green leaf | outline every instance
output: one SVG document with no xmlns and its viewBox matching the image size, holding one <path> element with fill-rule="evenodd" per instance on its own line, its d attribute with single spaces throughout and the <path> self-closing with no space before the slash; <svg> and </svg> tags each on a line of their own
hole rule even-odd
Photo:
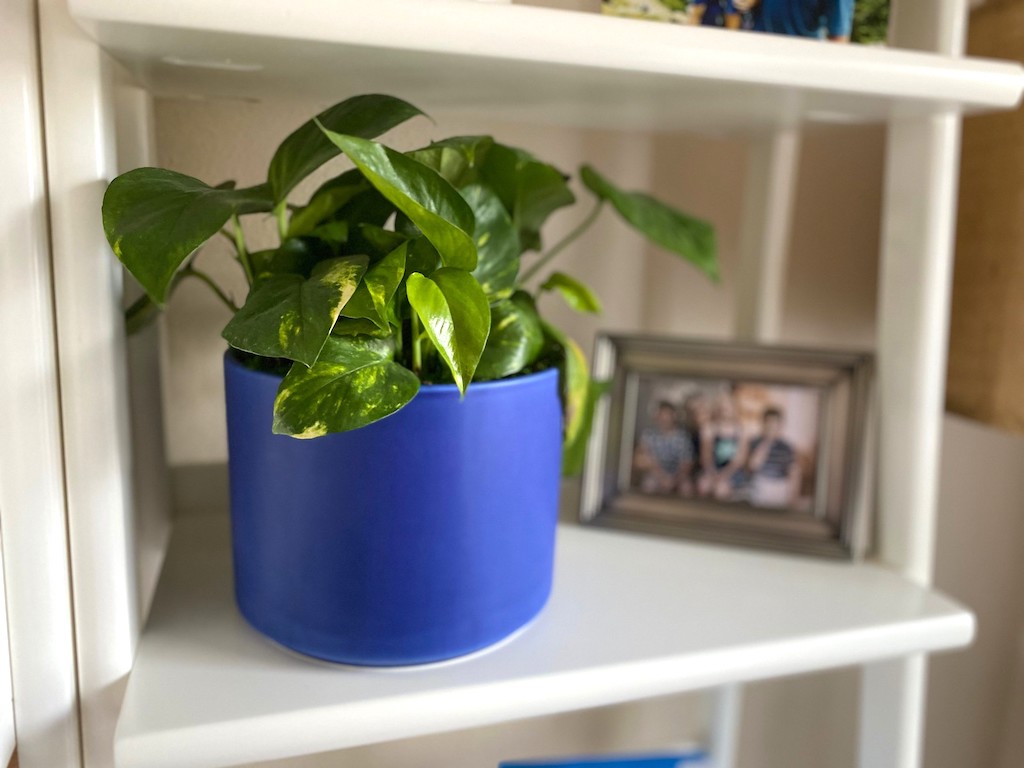
<svg viewBox="0 0 1024 768">
<path fill-rule="evenodd" d="M 436 249 L 425 237 L 420 238 L 410 241 L 411 245 L 408 253 L 406 273 L 408 275 L 414 272 L 418 272 L 429 275 L 441 266 L 440 257 Z"/>
<path fill-rule="evenodd" d="M 367 266 L 368 260 L 365 255 L 326 260 L 317 265 L 309 279 L 304 279 L 299 275 L 274 275 L 258 281 L 250 292 L 245 304 L 235 315 L 224 329 L 222 335 L 232 347 L 266 357 L 281 357 L 297 361 L 309 367 L 316 361 L 342 309 L 354 292 Z"/>
<path fill-rule="evenodd" d="M 610 202 L 628 223 L 653 242 L 689 261 L 714 281 L 719 279 L 716 243 L 714 228 L 707 222 L 687 215 L 643 193 L 626 192 L 621 190 L 589 166 L 583 166 L 580 173 L 582 181 L 598 198 Z"/>
<path fill-rule="evenodd" d="M 278 248 L 251 252 L 249 256 L 253 269 L 254 274 L 257 279 L 274 275 L 288 274 L 299 275 L 308 275 L 318 261 L 324 258 L 323 254 L 316 249 L 312 248 L 308 242 L 293 238 L 285 240 Z"/>
<path fill-rule="evenodd" d="M 596 314 L 600 314 L 602 310 L 600 301 L 590 288 L 581 282 L 561 272 L 554 272 L 540 287 L 542 291 L 549 291 L 554 290 L 560 293 L 568 304 L 578 312 Z"/>
<path fill-rule="evenodd" d="M 387 307 L 405 274 L 408 243 L 403 242 L 389 254 L 369 268 L 351 299 L 341 311 L 344 317 L 369 319 L 383 330 L 388 329 Z"/>
<path fill-rule="evenodd" d="M 157 305 L 163 306 L 173 275 L 189 255 L 221 229 L 232 215 L 272 209 L 272 201 L 265 185 L 240 190 L 211 187 L 198 179 L 163 169 L 139 168 L 115 178 L 105 192 L 102 207 L 103 226 L 107 239 L 118 258 L 135 277 Z"/>
<path fill-rule="evenodd" d="M 362 318 L 351 318 L 339 317 L 332 331 L 332 335 L 344 337 L 349 336 L 370 336 L 380 338 L 389 338 L 393 335 L 391 329 L 383 330 L 376 324 L 369 320 Z"/>
<path fill-rule="evenodd" d="M 485 294 L 477 281 L 469 272 L 452 268 L 441 268 L 428 277 L 419 273 L 412 273 L 406 281 L 408 301 L 421 320 L 428 336 L 450 369 L 455 382 L 463 394 L 472 379 L 488 337 L 490 326 L 490 308 Z"/>
<path fill-rule="evenodd" d="M 410 157 L 433 169 L 455 187 L 460 188 L 477 180 L 478 171 L 494 141 L 490 136 L 468 136 L 450 138 L 431 143 L 428 147 L 406 153 Z"/>
<path fill-rule="evenodd" d="M 330 336 L 318 360 L 310 369 L 296 363 L 283 380 L 275 398 L 273 432 L 300 438 L 313 438 L 329 433 L 343 432 L 368 425 L 397 411 L 413 399 L 419 388 L 419 381 L 413 373 L 392 360 L 393 344 L 391 340 L 357 336 L 341 338 Z"/>
<path fill-rule="evenodd" d="M 292 213 L 288 226 L 288 237 L 300 237 L 314 231 L 318 225 L 351 201 L 356 195 L 369 189 L 369 186 L 358 171 L 352 170 L 326 182 L 311 196 L 309 202 Z"/>
<path fill-rule="evenodd" d="M 416 107 L 402 100 L 389 96 L 372 94 L 353 97 L 331 107 L 305 123 L 286 138 L 275 152 L 268 170 L 268 180 L 275 202 L 283 201 L 299 182 L 327 161 L 339 154 L 338 148 L 320 131 L 317 122 L 329 130 L 366 139 L 374 138 L 413 117 L 424 114 Z"/>
<path fill-rule="evenodd" d="M 592 432 L 595 409 L 598 402 L 610 390 L 610 382 L 589 380 L 587 387 L 586 395 L 583 401 L 581 423 L 571 442 L 567 440 L 563 446 L 563 464 L 562 471 L 564 476 L 572 476 L 580 473 L 584 466 L 589 439 Z"/>
<path fill-rule="evenodd" d="M 491 327 L 487 342 L 475 373 L 475 380 L 498 379 L 518 373 L 536 361 L 544 346 L 544 331 L 532 300 L 527 293 L 517 292 L 512 298 L 499 301 L 491 305 Z"/>
<path fill-rule="evenodd" d="M 563 359 L 560 369 L 563 406 L 565 411 L 563 449 L 563 475 L 570 475 L 578 471 L 577 463 L 580 452 L 584 450 L 587 437 L 591 429 L 592 407 L 588 412 L 588 398 L 590 397 L 591 383 L 586 357 L 576 342 L 559 329 L 541 319 L 542 326 L 546 334 L 563 352 Z"/>
<path fill-rule="evenodd" d="M 472 183 L 459 191 L 473 210 L 476 223 L 474 233 L 478 256 L 477 268 L 472 272 L 489 296 L 514 288 L 519 269 L 521 249 L 517 232 L 508 213 L 497 195 L 487 187 Z"/>
<path fill-rule="evenodd" d="M 309 233 L 308 237 L 318 239 L 334 246 L 338 246 L 345 243 L 348 239 L 349 229 L 349 225 L 347 221 L 330 221 L 321 224 Z"/>
<path fill-rule="evenodd" d="M 482 180 L 496 192 L 511 215 L 524 250 L 541 250 L 540 230 L 547 219 L 556 209 L 575 203 L 575 198 L 567 184 L 566 176 L 551 165 L 541 162 L 525 151 L 496 143 L 488 152 L 481 172 Z"/>
<path fill-rule="evenodd" d="M 361 235 L 364 240 L 371 245 L 374 251 L 381 254 L 389 254 L 402 244 L 407 242 L 407 238 L 402 235 L 375 225 L 369 224 L 361 224 L 358 228 Z"/>
<path fill-rule="evenodd" d="M 371 184 L 413 222 L 439 251 L 444 265 L 469 270 L 475 269 L 477 261 L 476 249 L 471 234 L 474 229 L 473 212 L 455 189 L 436 172 L 420 163 L 377 143 L 352 136 L 343 135 L 324 129 L 324 134 L 352 160 Z"/>
</svg>

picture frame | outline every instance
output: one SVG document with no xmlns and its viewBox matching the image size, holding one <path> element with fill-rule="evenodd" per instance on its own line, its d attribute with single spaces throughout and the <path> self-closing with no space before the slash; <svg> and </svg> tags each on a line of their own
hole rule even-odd
<svg viewBox="0 0 1024 768">
<path fill-rule="evenodd" d="M 662 337 L 600 334 L 595 342 L 594 379 L 607 382 L 608 391 L 597 407 L 582 479 L 580 517 L 584 523 L 818 556 L 851 559 L 861 558 L 869 547 L 873 468 L 869 451 L 873 438 L 873 358 L 870 353 L 710 342 Z"/>
</svg>

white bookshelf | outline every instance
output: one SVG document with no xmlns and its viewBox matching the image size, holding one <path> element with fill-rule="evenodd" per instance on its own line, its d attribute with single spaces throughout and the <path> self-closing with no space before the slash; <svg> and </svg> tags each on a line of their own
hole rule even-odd
<svg viewBox="0 0 1024 768">
<path fill-rule="evenodd" d="M 118 0 L 70 0 L 70 9 L 86 30 L 157 95 L 241 99 L 311 98 L 333 103 L 339 93 L 380 92 L 403 96 L 430 109 L 465 109 L 514 120 L 642 130 L 748 131 L 817 120 L 832 122 L 882 122 L 891 118 L 1012 107 L 1020 97 L 1024 76 L 1020 65 L 892 49 L 829 45 L 809 40 L 661 24 L 535 7 L 489 5 L 461 0 L 373 0 L 297 0 L 281 3 L 234 0 L 168 0 L 128 3 Z"/>
<path fill-rule="evenodd" d="M 36 503 L 4 509 L 4 552 L 31 552 L 74 591 L 34 609 L 30 558 L 5 558 L 9 596 L 63 631 L 47 658 L 54 675 L 25 676 L 42 621 L 15 620 L 10 630 L 21 768 L 110 768 L 116 766 L 222 766 L 243 760 L 270 759 L 698 688 L 737 686 L 748 680 L 854 664 L 863 666 L 860 758 L 862 768 L 919 768 L 926 654 L 970 641 L 971 614 L 930 589 L 960 119 L 965 114 L 1017 106 L 1024 84 L 1020 65 L 961 58 L 964 0 L 893 0 L 896 47 L 868 48 L 668 26 L 533 8 L 443 0 L 146 0 L 38 0 L 38 39 L 31 19 L 16 31 L 40 46 L 46 170 L 51 275 L 32 294 L 56 327 L 40 324 L 36 347 L 56 351 L 24 373 L 58 407 L 60 466 L 51 479 L 46 532 L 35 521 Z M 394 93 L 431 110 L 483 112 L 495 119 L 644 131 L 691 131 L 747 135 L 753 145 L 744 214 L 741 333 L 770 341 L 780 312 L 788 211 L 801 126 L 815 122 L 876 123 L 888 126 L 878 332 L 879 405 L 877 562 L 852 566 L 575 529 L 563 530 L 556 592 L 549 608 L 528 632 L 492 653 L 451 666 L 402 674 L 341 670 L 294 659 L 266 645 L 244 626 L 231 605 L 224 533 L 208 521 L 178 524 L 146 632 L 139 636 L 151 584 L 164 558 L 165 511 L 132 488 L 132 465 L 153 474 L 161 452 L 138 441 L 159 440 L 159 399 L 150 396 L 134 447 L 131 439 L 119 276 L 98 223 L 101 191 L 120 166 L 152 163 L 152 97 L 331 101 L 368 90 Z M 735 698 L 725 697 L 717 745 L 725 756 L 737 726 Z M 39 419 L 26 410 L 18 434 L 39 442 Z M 616 574 L 607 565 L 616 560 L 644 565 Z M 52 733 L 64 734 L 56 762 Z M 673 580 L 703 588 L 675 590 Z"/>
<path fill-rule="evenodd" d="M 182 519 L 176 526 L 164 572 L 128 686 L 116 738 L 115 754 L 119 768 L 212 768 L 356 746 L 776 676 L 804 673 L 963 646 L 974 634 L 973 618 L 965 608 L 882 567 L 761 553 L 569 525 L 560 528 L 554 591 L 547 607 L 526 630 L 499 647 L 464 660 L 401 670 L 374 670 L 319 663 L 284 652 L 247 625 L 234 606 L 226 513 Z"/>
</svg>

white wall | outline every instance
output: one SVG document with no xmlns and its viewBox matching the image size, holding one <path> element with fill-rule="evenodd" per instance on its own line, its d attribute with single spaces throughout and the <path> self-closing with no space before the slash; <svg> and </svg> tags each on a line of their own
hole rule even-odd
<svg viewBox="0 0 1024 768">
<path fill-rule="evenodd" d="M 1014 768 L 1024 764 L 1024 559 L 1024 439 L 954 416 L 945 419 L 939 524 L 937 532 L 936 585 L 972 608 L 978 616 L 977 640 L 967 652 L 939 656 L 933 663 L 930 687 L 926 765 L 939 767 L 968 766 Z"/>
<path fill-rule="evenodd" d="M 488 123 L 479 118 L 438 113 L 436 128 L 423 121 L 388 138 L 405 148 L 448 134 L 487 131 L 523 146 L 569 171 L 586 159 L 626 186 L 645 188 L 717 224 L 725 280 L 715 287 L 665 253 L 646 253 L 643 244 L 610 216 L 567 255 L 562 266 L 585 277 L 603 297 L 607 310 L 600 327 L 721 338 L 730 334 L 745 159 L 744 144 L 730 139 L 622 134 Z M 1020 601 L 1024 539 L 1018 499 L 1024 496 L 1024 442 L 948 419 L 939 530 L 938 585 L 979 610 L 979 642 L 972 650 L 935 661 L 931 690 L 926 765 L 930 768 L 995 765 L 1002 735 L 1013 731 L 1003 712 L 1011 697 L 1010 664 L 1016 657 L 1019 677 L 1024 678 Z M 884 135 L 880 129 L 834 128 L 811 131 L 804 140 L 782 338 L 805 344 L 870 347 L 874 337 L 879 203 Z M 287 762 L 289 768 L 329 765 L 465 768 L 492 765 L 501 757 L 660 745 L 699 735 L 703 725 L 700 697 L 687 696 L 355 750 L 344 754 Z M 858 677 L 850 670 L 751 685 L 746 700 L 740 765 L 752 768 L 842 768 L 852 766 Z M 160 163 L 212 182 L 234 177 L 243 185 L 261 180 L 276 142 L 321 105 L 164 101 L 156 105 Z M 224 346 L 218 335 L 227 313 L 200 285 L 184 285 L 172 302 L 166 328 L 170 357 L 165 383 L 169 457 L 177 465 L 223 461 L 226 455 L 219 358 Z M 550 305 L 555 317 L 588 344 L 598 323 Z M 548 234 L 550 243 L 587 209 L 557 215 Z M 210 270 L 232 275 L 239 296 L 244 285 L 232 266 L 215 267 L 210 253 Z"/>
</svg>

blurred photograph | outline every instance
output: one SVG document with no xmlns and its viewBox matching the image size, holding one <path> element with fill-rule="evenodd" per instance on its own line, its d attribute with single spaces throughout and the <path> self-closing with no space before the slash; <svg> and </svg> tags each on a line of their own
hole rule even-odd
<svg viewBox="0 0 1024 768">
<path fill-rule="evenodd" d="M 819 429 L 820 393 L 814 388 L 738 381 L 656 377 L 639 378 L 636 423 L 638 428 L 632 459 L 632 489 L 645 494 L 699 498 L 766 509 L 810 510 L 817 460 L 817 437 Z"/>
<path fill-rule="evenodd" d="M 585 463 L 580 508 L 583 522 L 647 532 L 832 557 L 855 558 L 867 548 L 872 463 L 864 456 L 870 445 L 872 356 L 861 352 L 761 346 L 642 336 L 601 335 L 596 342 L 594 378 L 606 383 L 608 395 L 596 405 L 594 428 Z"/>
<path fill-rule="evenodd" d="M 687 25 L 759 32 L 825 40 L 866 44 L 880 44 L 886 41 L 889 19 L 889 0 L 602 0 L 602 14 Z"/>
</svg>

